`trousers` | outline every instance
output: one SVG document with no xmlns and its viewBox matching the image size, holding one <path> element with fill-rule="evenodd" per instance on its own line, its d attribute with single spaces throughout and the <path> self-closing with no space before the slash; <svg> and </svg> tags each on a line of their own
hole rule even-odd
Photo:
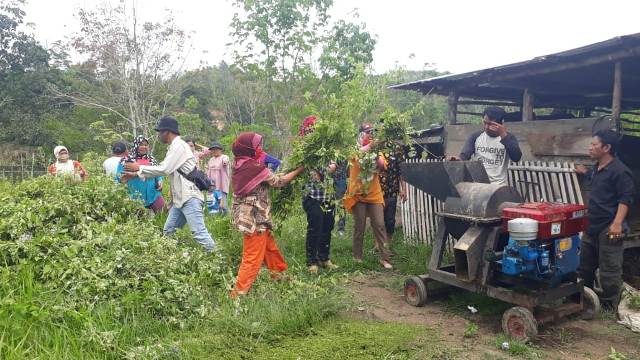
<svg viewBox="0 0 640 360">
<path fill-rule="evenodd" d="M 203 212 L 203 201 L 196 198 L 191 198 L 185 202 L 180 209 L 173 205 L 170 209 L 164 227 L 163 232 L 165 236 L 173 236 L 178 228 L 182 228 L 187 223 L 196 241 L 203 246 L 207 252 L 211 252 L 215 247 L 215 242 L 205 226 Z"/>
<path fill-rule="evenodd" d="M 601 300 L 606 303 L 614 304 L 618 303 L 622 285 L 623 243 L 623 239 L 609 240 L 607 228 L 595 236 L 585 233 L 581 245 L 581 259 L 578 271 L 580 276 L 585 282 L 585 286 L 594 288 L 595 272 L 599 267 L 600 273 L 600 279 L 602 290 Z"/>
<path fill-rule="evenodd" d="M 329 260 L 330 253 L 331 233 L 335 224 L 335 206 L 323 203 L 310 197 L 306 197 L 303 201 L 303 208 L 306 212 L 307 220 L 306 248 L 307 262 L 308 266 Z"/>
<path fill-rule="evenodd" d="M 362 259 L 363 255 L 363 248 L 364 236 L 366 225 L 366 219 L 369 218 L 372 228 L 376 245 L 380 252 L 383 260 L 389 260 L 390 253 L 386 246 L 386 232 L 384 222 L 384 211 L 383 204 L 374 204 L 359 202 L 354 205 L 352 211 L 354 222 L 353 247 L 352 249 L 353 257 L 357 259 Z"/>
<path fill-rule="evenodd" d="M 243 253 L 241 263 L 239 268 L 235 287 L 234 291 L 246 293 L 255 281 L 261 268 L 263 262 L 273 275 L 287 270 L 288 266 L 278 248 L 270 231 L 267 230 L 262 232 L 256 232 L 252 234 L 245 234 L 243 238 Z"/>
<path fill-rule="evenodd" d="M 393 235 L 395 231 L 396 223 L 397 199 L 397 197 L 388 197 L 390 198 L 385 197 L 384 202 L 385 200 L 384 211 L 384 220 L 386 232 L 389 235 Z M 391 241 L 390 237 L 387 241 Z"/>
</svg>

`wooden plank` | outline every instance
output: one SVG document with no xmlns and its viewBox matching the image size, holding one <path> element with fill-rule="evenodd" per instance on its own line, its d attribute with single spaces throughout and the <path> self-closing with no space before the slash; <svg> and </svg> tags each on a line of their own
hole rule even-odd
<svg viewBox="0 0 640 360">
<path fill-rule="evenodd" d="M 554 188 L 554 194 L 555 196 L 554 201 L 558 201 L 562 202 L 563 201 L 560 180 L 560 174 L 558 173 L 552 173 L 552 185 Z M 555 161 L 551 163 L 554 165 L 552 166 L 558 167 L 558 165 Z"/>
<path fill-rule="evenodd" d="M 406 197 L 407 195 L 407 201 L 403 202 L 402 203 L 400 209 L 401 209 L 402 221 L 402 228 L 404 239 L 405 242 L 409 242 L 412 243 L 412 239 L 409 235 L 409 231 L 408 231 L 410 224 L 409 220 L 408 219 L 408 211 L 407 207 L 409 206 L 410 202 L 409 193 L 410 195 L 409 188 L 410 185 L 406 185 L 407 192 Z"/>
<path fill-rule="evenodd" d="M 574 189 L 576 198 L 576 202 L 579 204 L 584 204 L 584 200 L 582 196 L 582 192 L 580 186 L 577 173 L 576 174 L 575 171 L 569 175 L 573 184 Z M 573 171 L 575 168 L 575 163 L 570 163 L 570 167 Z"/>
<path fill-rule="evenodd" d="M 524 199 L 524 193 L 521 181 L 522 180 L 521 175 L 521 170 L 518 170 L 514 171 L 514 186 L 519 193 Z"/>
<path fill-rule="evenodd" d="M 408 198 L 407 203 L 405 206 L 405 212 L 406 224 L 407 224 L 405 232 L 405 237 L 407 237 L 414 241 L 412 230 L 413 223 L 411 215 L 411 209 L 413 202 L 413 186 L 408 184 L 407 188 Z"/>
<path fill-rule="evenodd" d="M 427 217 L 424 210 L 424 192 L 420 190 L 417 191 L 418 196 L 418 200 L 417 204 L 418 208 L 418 225 L 419 237 L 422 243 L 426 243 L 425 228 L 425 223 L 424 219 Z"/>
<path fill-rule="evenodd" d="M 568 197 L 564 184 L 564 174 L 560 173 L 559 175 L 558 173 L 558 185 L 560 189 L 561 198 L 563 203 L 567 203 L 568 201 Z M 558 161 L 558 166 L 562 166 Z"/>
<path fill-rule="evenodd" d="M 567 201 L 570 203 L 576 203 L 575 192 L 573 188 L 573 184 L 571 181 L 570 174 L 564 173 L 563 172 L 564 178 L 564 183 L 567 188 L 567 194 L 568 196 Z M 569 166 L 567 162 L 563 163 L 563 165 L 565 168 Z"/>
<path fill-rule="evenodd" d="M 622 98 L 623 94 L 622 83 L 622 65 L 621 61 L 616 61 L 614 65 L 613 93 L 612 96 L 612 116 L 615 122 L 616 129 L 620 130 L 620 116 L 622 105 Z"/>
<path fill-rule="evenodd" d="M 507 123 L 508 131 L 518 139 L 523 155 L 523 160 L 583 161 L 589 164 L 589 157 L 586 149 L 591 140 L 591 130 L 598 117 L 592 118 L 553 120 Z M 446 126 L 446 148 L 447 154 L 458 155 L 467 138 L 474 132 L 482 129 L 480 124 L 458 124 Z M 599 123 L 604 128 L 612 128 L 616 125 L 610 120 L 604 120 Z M 536 146 L 536 141 L 544 144 L 543 148 L 536 147 L 537 154 L 533 151 L 532 146 Z M 543 153 L 552 153 L 547 156 Z"/>
<path fill-rule="evenodd" d="M 546 195 L 545 200 L 548 201 L 553 201 L 555 200 L 555 196 L 553 190 L 553 186 L 551 180 L 551 174 L 548 172 L 541 172 L 542 175 L 544 179 L 545 197 Z M 546 162 L 542 162 L 542 166 L 545 167 L 549 167 L 548 162 L 544 161 Z"/>
<path fill-rule="evenodd" d="M 457 115 L 458 97 L 457 93 L 455 89 L 451 89 L 449 93 L 448 100 L 448 123 L 453 125 L 457 123 Z"/>
<path fill-rule="evenodd" d="M 428 220 L 432 218 L 434 212 L 431 208 L 431 197 L 427 194 L 425 194 L 425 209 L 427 214 L 426 215 L 425 220 Z M 433 227 L 430 221 L 424 221 L 425 225 L 425 243 L 429 243 L 431 238 L 431 234 Z"/>
<path fill-rule="evenodd" d="M 522 112 L 522 122 L 530 121 L 534 120 L 534 96 L 532 92 L 531 92 L 529 88 L 525 88 L 523 93 Z"/>
<path fill-rule="evenodd" d="M 532 174 L 534 175 L 534 178 L 538 185 L 536 188 L 536 199 L 537 201 L 541 201 L 546 200 L 546 193 L 544 187 L 544 181 L 542 177 L 542 173 L 534 170 L 532 170 Z M 540 162 L 536 161 L 532 161 L 532 167 L 540 167 Z"/>
</svg>

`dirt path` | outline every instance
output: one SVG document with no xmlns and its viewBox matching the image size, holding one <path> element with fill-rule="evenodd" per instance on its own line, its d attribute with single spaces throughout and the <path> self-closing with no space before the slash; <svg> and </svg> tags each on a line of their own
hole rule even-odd
<svg viewBox="0 0 640 360">
<path fill-rule="evenodd" d="M 443 302 L 430 303 L 421 308 L 410 306 L 404 300 L 402 292 L 403 276 L 392 274 L 378 274 L 363 276 L 353 280 L 350 287 L 357 307 L 354 311 L 355 316 L 375 320 L 397 322 L 419 325 L 434 329 L 441 334 L 441 339 L 457 353 L 459 358 L 474 359 L 500 359 L 510 357 L 507 353 L 497 348 L 496 343 L 501 335 L 500 316 L 483 316 L 459 313 L 447 310 Z M 616 351 L 624 353 L 629 359 L 640 359 L 640 334 L 635 334 L 618 324 L 611 317 L 590 321 L 573 319 L 540 328 L 540 336 L 528 350 L 523 352 L 522 357 L 529 358 L 572 359 L 606 359 L 612 346 Z M 467 340 L 463 335 L 471 322 L 478 326 L 477 335 Z"/>
</svg>

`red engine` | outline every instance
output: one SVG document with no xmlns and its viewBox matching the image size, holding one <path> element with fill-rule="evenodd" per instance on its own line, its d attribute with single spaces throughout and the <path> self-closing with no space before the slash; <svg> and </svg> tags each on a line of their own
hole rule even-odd
<svg viewBox="0 0 640 360">
<path fill-rule="evenodd" d="M 587 215 L 587 207 L 583 205 L 545 202 L 537 202 L 535 203 L 526 203 L 513 207 L 504 209 L 502 214 L 503 222 L 503 230 L 507 233 L 507 222 L 512 219 L 519 218 L 530 218 L 539 221 L 538 234 L 537 239 L 550 239 L 570 236 L 586 230 L 588 224 Z"/>
</svg>

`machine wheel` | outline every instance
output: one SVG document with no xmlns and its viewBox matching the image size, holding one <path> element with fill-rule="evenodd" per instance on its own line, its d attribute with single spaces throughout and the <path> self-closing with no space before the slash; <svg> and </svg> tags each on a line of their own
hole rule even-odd
<svg viewBox="0 0 640 360">
<path fill-rule="evenodd" d="M 583 313 L 582 318 L 588 320 L 593 319 L 596 315 L 600 313 L 601 309 L 601 306 L 599 298 L 595 291 L 585 286 L 583 289 Z"/>
<path fill-rule="evenodd" d="M 523 307 L 514 307 L 509 309 L 503 314 L 502 321 L 502 329 L 505 334 L 514 339 L 521 341 L 526 342 L 536 337 L 538 333 L 537 322 L 531 311 Z"/>
<path fill-rule="evenodd" d="M 413 276 L 405 280 L 404 287 L 404 291 L 405 301 L 409 304 L 413 306 L 420 307 L 424 305 L 427 301 L 428 295 L 426 286 L 424 282 L 419 276 Z"/>
</svg>

